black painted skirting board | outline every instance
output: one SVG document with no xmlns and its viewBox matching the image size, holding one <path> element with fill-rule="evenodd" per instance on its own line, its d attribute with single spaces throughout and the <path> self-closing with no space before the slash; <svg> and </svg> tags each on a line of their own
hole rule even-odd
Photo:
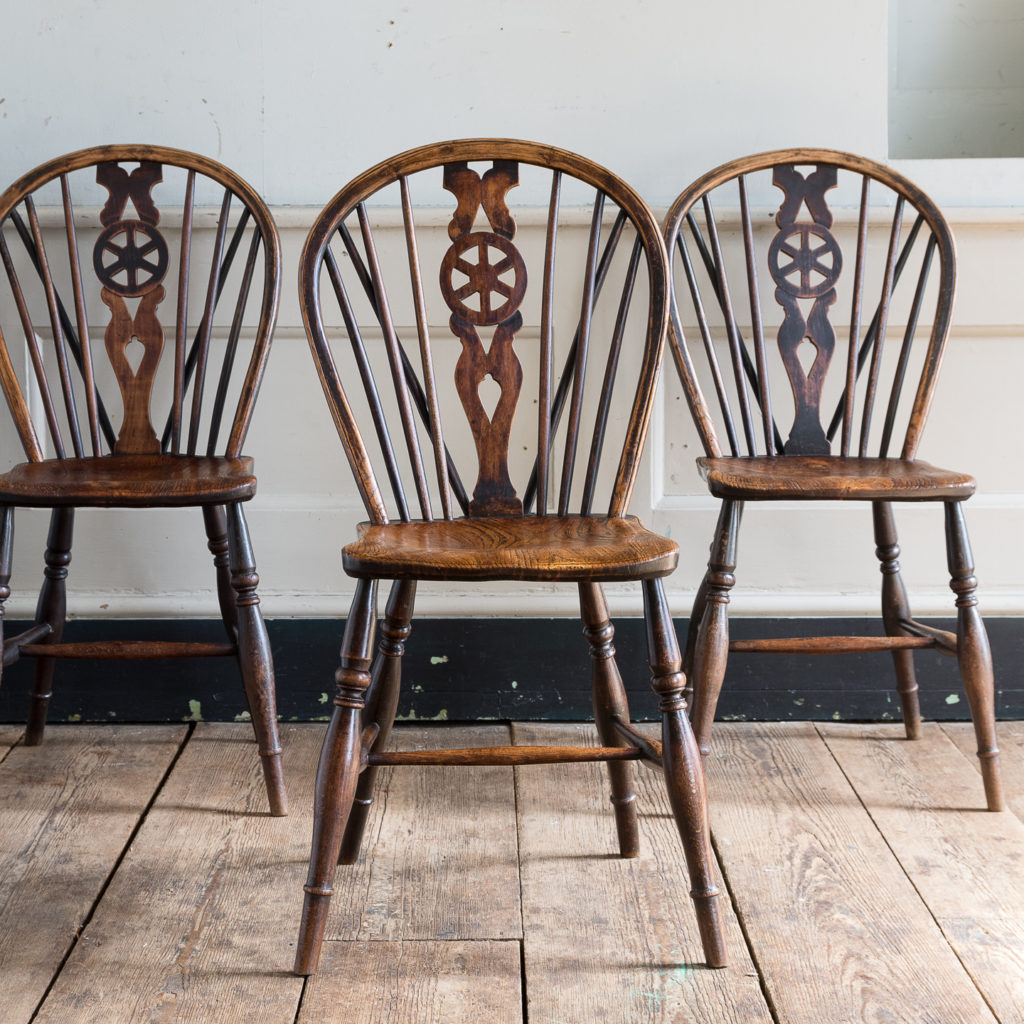
<svg viewBox="0 0 1024 1024">
<path fill-rule="evenodd" d="M 412 720 L 577 720 L 590 718 L 590 661 L 578 621 L 571 619 L 425 619 L 415 621 L 406 654 L 400 716 Z M 244 716 L 246 704 L 233 660 L 218 659 L 133 662 L 66 661 L 58 665 L 50 721 L 166 722 L 188 720 L 232 721 Z M 723 720 L 882 720 L 900 718 L 891 659 L 885 654 L 804 657 L 734 654 L 718 710 Z M 279 713 L 284 720 L 318 720 L 327 715 L 343 624 L 332 619 L 272 620 L 269 625 L 277 672 Z M 987 618 L 996 671 L 997 713 L 1001 718 L 1024 718 L 1024 618 Z M 222 627 L 217 620 L 78 621 L 68 625 L 64 639 L 124 638 L 222 640 Z M 942 721 L 970 717 L 953 660 L 930 650 L 915 653 L 924 716 Z M 618 660 L 630 697 L 632 716 L 638 720 L 656 718 L 656 703 L 647 678 L 642 622 L 636 618 L 616 621 Z M 733 637 L 855 633 L 878 627 L 871 620 L 834 618 L 782 619 L 737 618 L 731 621 Z M 31 658 L 5 669 L 0 687 L 0 722 L 23 722 L 32 673 Z M 12 636 L 26 624 L 8 620 L 4 631 Z M 681 643 L 685 640 L 686 623 L 677 622 Z M 948 629 L 950 621 L 928 620 Z"/>
</svg>

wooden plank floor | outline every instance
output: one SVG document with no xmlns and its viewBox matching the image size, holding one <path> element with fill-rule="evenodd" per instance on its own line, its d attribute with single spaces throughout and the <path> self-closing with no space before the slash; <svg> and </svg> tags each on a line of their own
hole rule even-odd
<svg viewBox="0 0 1024 1024">
<path fill-rule="evenodd" d="M 898 726 L 784 724 L 718 725 L 708 766 L 715 845 L 729 899 L 724 909 L 733 964 L 721 972 L 703 969 L 674 825 L 657 774 L 638 767 L 643 853 L 634 861 L 617 858 L 610 809 L 599 766 L 382 770 L 362 863 L 340 873 L 319 975 L 307 982 L 290 974 L 309 839 L 312 784 L 323 725 L 283 727 L 292 815 L 270 819 L 250 730 L 245 725 L 52 727 L 42 748 L 24 748 L 19 729 L 0 725 L 0 1023 L 247 1022 L 266 1024 L 470 1024 L 733 1024 L 1024 1024 L 1024 723 L 1004 723 L 1000 732 L 1011 812 L 985 813 L 969 727 L 928 725 L 919 743 L 903 741 Z M 402 746 L 595 742 L 589 726 L 402 727 Z"/>
</svg>

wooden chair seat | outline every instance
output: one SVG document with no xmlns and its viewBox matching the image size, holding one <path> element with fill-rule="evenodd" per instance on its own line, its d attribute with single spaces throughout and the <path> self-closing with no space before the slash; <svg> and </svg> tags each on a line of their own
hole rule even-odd
<svg viewBox="0 0 1024 1024">
<path fill-rule="evenodd" d="M 26 507 L 175 507 L 225 504 L 250 499 L 257 491 L 252 458 L 203 457 L 199 456 L 132 455 L 124 456 L 55 460 L 20 464 L 0 477 L 0 503 Z"/>
<path fill-rule="evenodd" d="M 699 471 L 715 497 L 742 500 L 938 500 L 945 501 L 966 499 L 974 493 L 976 485 L 971 475 L 940 469 L 922 461 L 881 458 L 845 458 L 822 456 L 791 456 L 784 459 L 765 457 L 698 458 L 697 462 Z"/>
<path fill-rule="evenodd" d="M 635 516 L 609 518 L 592 516 L 547 516 L 539 517 L 503 517 L 359 525 L 360 538 L 343 549 L 344 570 L 355 577 L 451 580 L 526 580 L 599 581 L 648 579 L 666 576 L 675 569 L 679 549 L 675 542 L 647 531 Z"/>
</svg>

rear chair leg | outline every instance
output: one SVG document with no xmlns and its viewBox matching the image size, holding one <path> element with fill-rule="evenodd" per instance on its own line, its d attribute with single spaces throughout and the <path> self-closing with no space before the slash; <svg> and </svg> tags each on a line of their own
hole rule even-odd
<svg viewBox="0 0 1024 1024">
<path fill-rule="evenodd" d="M 616 718 L 628 724 L 629 714 L 626 694 L 615 659 L 614 632 L 602 587 L 598 583 L 582 582 L 579 586 L 583 631 L 589 645 L 592 662 L 592 696 L 595 719 L 601 742 L 606 746 L 621 746 L 628 745 L 615 729 L 613 722 Z M 620 855 L 630 859 L 639 855 L 639 834 L 636 799 L 632 767 L 628 762 L 607 762 L 611 786 L 611 799 L 614 809 Z"/>
<path fill-rule="evenodd" d="M 251 543 L 240 503 L 233 503 L 227 509 L 227 531 L 229 551 L 230 582 L 234 595 L 238 656 L 238 660 L 262 763 L 271 815 L 282 816 L 287 814 L 287 801 L 281 764 L 281 751 L 277 722 L 274 673 L 269 641 L 259 605 L 258 580 Z"/>
<path fill-rule="evenodd" d="M 958 612 L 957 633 L 957 658 L 973 720 L 988 809 L 994 811 L 1005 810 L 1000 771 L 994 707 L 994 679 L 989 641 L 977 604 L 973 559 L 961 502 L 947 502 L 945 506 L 947 554 L 952 589 L 955 595 Z"/>
<path fill-rule="evenodd" d="M 693 729 L 701 753 L 705 755 L 710 751 L 710 735 L 718 701 L 724 680 L 729 652 L 728 607 L 731 589 L 735 583 L 736 547 L 742 503 L 726 500 L 722 504 L 705 578 L 698 593 L 689 625 L 689 632 L 694 635 L 692 661 L 693 706 L 691 713 Z"/>
<path fill-rule="evenodd" d="M 52 511 L 45 555 L 44 579 L 36 608 L 36 621 L 48 623 L 52 630 L 42 643 L 59 643 L 62 637 L 66 616 L 66 579 L 71 558 L 74 518 L 74 508 L 56 508 Z M 41 656 L 37 662 L 25 738 L 26 746 L 38 745 L 43 738 L 55 667 L 55 658 Z"/>
<path fill-rule="evenodd" d="M 222 619 L 230 641 L 237 642 L 237 610 L 235 604 L 235 595 L 231 582 L 230 562 L 226 512 L 224 506 L 203 506 L 202 510 L 208 543 L 208 548 L 213 558 L 216 575 L 218 601 Z"/>
<path fill-rule="evenodd" d="M 376 589 L 374 580 L 360 579 L 357 584 L 343 639 L 340 667 L 335 676 L 337 687 L 332 715 L 320 757 L 315 788 L 312 848 L 294 970 L 298 975 L 309 975 L 315 972 L 325 931 L 334 878 L 344 830 L 354 800 L 363 752 L 363 713 L 366 691 L 369 686 L 375 614 Z"/>
<path fill-rule="evenodd" d="M 12 572 L 14 516 L 14 509 L 10 506 L 0 506 L 0 683 L 2 685 L 4 644 L 4 627 L 5 604 L 11 593 L 9 585 Z"/>
<path fill-rule="evenodd" d="M 892 637 L 908 635 L 901 622 L 911 617 L 909 603 L 901 575 L 899 559 L 900 555 L 892 503 L 877 501 L 872 504 L 876 550 L 882 576 L 882 618 L 887 635 Z M 912 650 L 893 650 L 893 656 L 906 735 L 908 739 L 917 740 L 921 734 L 921 720 L 917 682 L 914 667 Z"/>
<path fill-rule="evenodd" d="M 376 723 L 379 729 L 370 751 L 376 754 L 385 750 L 393 726 L 400 692 L 401 664 L 406 642 L 410 634 L 416 589 L 416 580 L 400 580 L 393 583 L 384 618 L 379 627 L 380 638 L 366 697 L 366 708 L 363 716 L 366 723 Z M 373 803 L 376 777 L 379 769 L 375 766 L 367 766 L 360 776 L 353 804 L 344 833 L 339 860 L 340 864 L 351 865 L 357 861 L 370 808 Z"/>
<path fill-rule="evenodd" d="M 677 639 L 660 579 L 644 580 L 644 598 L 648 648 L 653 688 L 660 698 L 664 772 L 671 805 L 686 857 L 696 915 L 705 958 L 709 967 L 724 967 L 728 962 L 717 904 L 719 889 L 716 883 L 709 828 L 707 801 L 702 761 L 686 714 L 685 685 Z"/>
</svg>

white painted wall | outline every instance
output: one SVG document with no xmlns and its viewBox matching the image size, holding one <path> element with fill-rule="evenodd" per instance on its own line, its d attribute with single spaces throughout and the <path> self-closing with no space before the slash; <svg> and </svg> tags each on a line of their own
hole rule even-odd
<svg viewBox="0 0 1024 1024">
<path fill-rule="evenodd" d="M 0 83 L 0 182 L 58 153 L 101 142 L 149 141 L 197 150 L 228 162 L 268 197 L 282 230 L 286 259 L 281 324 L 250 442 L 262 483 L 250 516 L 263 583 L 264 608 L 269 615 L 338 614 L 350 591 L 335 554 L 359 518 L 349 478 L 315 380 L 293 294 L 297 255 L 314 212 L 354 173 L 402 148 L 451 136 L 510 135 L 550 142 L 587 154 L 626 177 L 660 212 L 691 178 L 724 159 L 760 149 L 799 144 L 835 146 L 885 160 L 888 144 L 888 9 L 885 0 L 865 0 L 855 6 L 795 0 L 736 0 L 726 3 L 499 0 L 436 0 L 398 5 L 184 0 L 160 7 L 117 1 L 54 0 L 46 5 L 7 4 Z M 1024 499 L 1017 384 L 1024 376 L 1024 227 L 1017 209 L 1024 199 L 1024 160 L 903 160 L 896 165 L 926 186 L 952 215 L 961 250 L 960 300 L 945 373 L 922 455 L 941 465 L 974 471 L 982 488 L 970 511 L 985 610 L 1024 612 L 1024 556 L 1019 538 Z M 815 515 L 783 507 L 746 517 L 735 611 L 780 614 L 868 612 L 878 603 L 868 512 L 851 507 Z M 72 574 L 72 609 L 81 615 L 206 615 L 214 608 L 208 560 L 198 517 L 170 511 L 142 520 L 141 514 L 82 513 Z M 634 510 L 652 526 L 670 532 L 684 548 L 679 572 L 669 581 L 673 608 L 683 613 L 701 574 L 715 511 L 687 457 L 677 461 L 676 390 L 665 389 Z M 938 510 L 924 508 L 905 517 L 905 565 L 919 615 L 949 610 Z M 13 616 L 31 610 L 44 529 L 41 519 L 19 514 Z M 471 610 L 513 615 L 526 605 L 520 592 L 480 587 Z M 423 591 L 421 612 L 462 614 L 457 587 Z M 573 593 L 544 589 L 530 612 L 575 613 Z M 626 590 L 612 596 L 618 610 L 637 610 L 638 594 Z M 316 455 L 304 464 L 293 457 L 299 442 Z M 802 554 L 806 540 L 821 540 L 816 554 Z M 836 552 L 832 530 L 845 539 Z"/>
</svg>

